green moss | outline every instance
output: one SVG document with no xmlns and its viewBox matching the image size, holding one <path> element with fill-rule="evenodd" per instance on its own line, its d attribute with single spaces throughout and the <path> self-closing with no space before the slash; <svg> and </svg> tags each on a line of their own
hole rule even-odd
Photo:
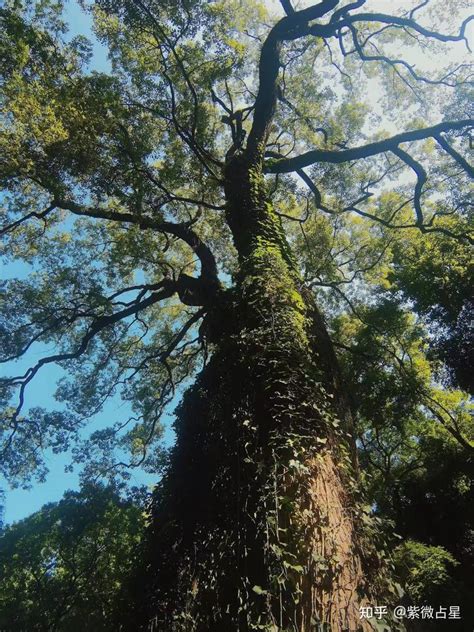
<svg viewBox="0 0 474 632">
<path fill-rule="evenodd" d="M 290 337 L 302 350 L 307 348 L 308 342 L 306 330 L 307 326 L 307 310 L 301 294 L 297 291 L 295 275 L 285 259 L 280 247 L 262 236 L 257 236 L 254 247 L 242 266 L 243 277 L 242 282 L 242 290 L 245 298 L 254 308 L 258 309 L 275 323 L 280 333 Z"/>
</svg>

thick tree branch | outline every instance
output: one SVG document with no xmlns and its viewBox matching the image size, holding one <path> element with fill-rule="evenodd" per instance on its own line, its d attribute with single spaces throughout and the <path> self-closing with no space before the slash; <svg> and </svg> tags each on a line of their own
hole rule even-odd
<svg viewBox="0 0 474 632">
<path fill-rule="evenodd" d="M 292 15 L 295 11 L 292 5 L 290 0 L 280 0 L 280 4 L 281 4 L 284 10 L 287 15 Z"/>
<path fill-rule="evenodd" d="M 54 201 L 55 206 L 67 210 L 77 215 L 104 219 L 126 223 L 131 223 L 137 225 L 143 229 L 151 229 L 156 231 L 170 234 L 180 239 L 189 245 L 195 253 L 199 259 L 201 264 L 201 276 L 219 285 L 216 262 L 213 254 L 210 249 L 190 227 L 188 223 L 176 223 L 158 220 L 153 218 L 142 215 L 136 215 L 128 212 L 124 213 L 105 209 L 87 207 L 70 200 L 58 199 Z"/>
<path fill-rule="evenodd" d="M 422 165 L 407 153 L 398 147 L 396 147 L 391 151 L 414 171 L 417 177 L 417 181 L 415 186 L 414 199 L 414 205 L 417 219 L 416 223 L 420 230 L 424 231 L 424 221 L 421 203 L 421 196 L 423 191 L 423 187 L 427 179 L 427 175 Z"/>
<path fill-rule="evenodd" d="M 280 65 L 280 54 L 282 42 L 296 39 L 308 33 L 309 22 L 325 15 L 338 4 L 339 0 L 324 0 L 322 2 L 302 10 L 293 12 L 280 20 L 271 30 L 262 47 L 259 64 L 259 87 L 255 105 L 254 117 L 252 127 L 248 137 L 247 146 L 247 152 L 251 158 L 260 160 L 264 152 L 271 122 L 274 114 L 277 98 L 277 84 Z"/>
<path fill-rule="evenodd" d="M 309 22 L 323 17 L 339 4 L 340 0 L 322 0 L 322 2 L 310 6 L 294 13 L 287 18 L 283 18 L 276 26 L 287 32 L 287 37 L 295 38 L 293 34 L 291 34 L 291 30 L 305 25 Z M 297 38 L 300 35 L 295 34 Z"/>
<path fill-rule="evenodd" d="M 373 194 L 367 190 L 371 185 L 378 184 L 386 174 L 388 170 L 377 180 L 369 184 L 363 189 L 364 193 L 361 197 L 340 210 L 332 209 L 323 204 L 321 192 L 313 181 L 303 169 L 297 169 L 295 172 L 307 186 L 314 195 L 314 201 L 317 208 L 331 215 L 336 215 L 347 212 L 352 212 L 381 224 L 390 229 L 400 229 L 419 228 L 423 233 L 434 232 L 441 233 L 458 240 L 464 240 L 474 244 L 473 238 L 467 233 L 457 234 L 441 226 L 433 226 L 436 214 L 425 224 L 421 207 L 421 196 L 426 180 L 426 173 L 421 165 L 405 152 L 398 148 L 392 151 L 417 173 L 417 183 L 414 197 L 406 201 L 394 210 L 389 220 L 377 216 L 358 207 L 360 203 L 367 201 Z M 415 223 L 405 224 L 393 224 L 392 220 L 401 209 L 411 202 L 414 203 L 417 217 Z M 272 151 L 268 151 L 264 154 L 269 157 L 281 158 L 280 154 Z M 294 220 L 296 219 L 286 215 L 288 219 Z"/>
<path fill-rule="evenodd" d="M 268 173 L 289 173 L 319 162 L 325 162 L 337 164 L 370 157 L 393 150 L 403 143 L 420 140 L 438 136 L 442 132 L 474 127 L 474 118 L 457 121 L 446 121 L 433 126 L 405 132 L 386 139 L 361 146 L 341 151 L 316 149 L 292 158 L 277 159 L 266 162 L 264 170 Z"/>
<path fill-rule="evenodd" d="M 218 290 L 220 286 L 216 261 L 211 250 L 191 227 L 194 221 L 177 223 L 161 220 L 144 215 L 127 212 L 112 211 L 108 209 L 89 207 L 71 200 L 56 198 L 42 213 L 30 213 L 20 219 L 5 226 L 0 230 L 0 234 L 7 233 L 32 218 L 40 218 L 44 220 L 54 209 L 59 208 L 66 210 L 76 215 L 108 220 L 123 223 L 130 223 L 138 226 L 142 229 L 150 229 L 167 235 L 171 235 L 185 242 L 193 251 L 199 259 L 201 266 L 201 273 L 198 279 L 182 273 L 179 279 L 178 293 L 183 303 L 190 305 L 200 305 L 207 304 Z"/>
<path fill-rule="evenodd" d="M 444 42 L 455 42 L 464 40 L 469 49 L 465 33 L 467 26 L 474 18 L 472 15 L 467 18 L 462 22 L 460 30 L 457 35 L 447 35 L 425 28 L 412 19 L 378 13 L 361 13 L 357 14 L 349 15 L 337 26 L 347 26 L 359 22 L 364 22 L 368 23 L 375 22 L 385 24 L 410 28 L 426 37 L 438 40 Z"/>
<path fill-rule="evenodd" d="M 331 37 L 340 32 L 341 28 L 348 27 L 354 32 L 353 24 L 360 22 L 378 22 L 399 27 L 410 28 L 427 37 L 434 38 L 444 42 L 464 40 L 467 25 L 472 18 L 464 20 L 459 33 L 455 35 L 445 35 L 423 27 L 410 18 L 386 15 L 381 13 L 349 14 L 349 10 L 359 8 L 364 4 L 363 0 L 359 0 L 335 12 L 328 24 L 310 24 L 310 22 L 324 16 L 339 3 L 335 0 L 326 0 L 299 11 L 295 11 L 280 20 L 270 32 L 262 47 L 259 65 L 259 88 L 255 104 L 254 122 L 247 141 L 247 152 L 252 159 L 260 159 L 264 152 L 271 121 L 273 117 L 278 96 L 278 76 L 281 63 L 280 58 L 281 45 L 285 41 L 293 40 L 306 35 L 311 34 L 321 37 Z M 326 161 L 336 162 L 366 157 L 357 152 L 353 158 L 347 157 L 343 159 L 341 151 L 337 156 L 325 155 Z M 402 64 L 417 78 L 412 67 L 401 60 L 395 60 L 394 64 Z M 323 157 L 307 162 L 297 164 L 297 168 L 303 168 Z M 383 55 L 374 56 L 374 60 L 391 61 Z M 359 53 L 366 57 L 360 46 L 356 41 Z M 407 142 L 402 139 L 397 142 Z M 386 151 L 382 149 L 374 152 Z M 406 139 L 413 140 L 417 137 Z"/>
<path fill-rule="evenodd" d="M 350 11 L 362 7 L 366 2 L 366 0 L 356 0 L 356 1 L 339 9 L 335 11 L 331 17 L 330 22 L 332 24 L 337 23 L 340 19 L 345 17 Z"/>
</svg>

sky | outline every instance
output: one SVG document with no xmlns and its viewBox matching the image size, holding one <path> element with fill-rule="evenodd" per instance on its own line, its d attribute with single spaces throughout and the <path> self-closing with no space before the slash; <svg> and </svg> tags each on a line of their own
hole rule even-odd
<svg viewBox="0 0 474 632">
<path fill-rule="evenodd" d="M 34 483 L 31 489 L 9 489 L 5 481 L 0 480 L 0 488 L 6 492 L 4 506 L 4 522 L 9 523 L 22 519 L 37 510 L 45 503 L 59 500 L 67 489 L 77 489 L 79 485 L 78 472 L 66 473 L 63 468 L 69 461 L 68 453 L 58 455 L 48 454 L 46 461 L 50 471 L 45 483 Z M 75 0 L 69 0 L 66 4 L 66 19 L 70 26 L 69 38 L 79 34 L 86 35 L 93 43 L 93 57 L 90 69 L 107 72 L 110 68 L 105 48 L 94 38 L 91 29 L 92 24 L 91 17 L 82 11 Z M 33 381 L 29 393 L 29 399 L 32 405 L 52 409 L 59 408 L 53 397 L 57 379 L 61 376 L 61 369 L 52 366 L 40 372 Z M 106 426 L 126 416 L 128 411 L 126 405 L 116 396 L 110 399 L 102 412 L 95 417 L 87 432 Z M 389 12 L 399 7 L 412 7 L 412 2 L 405 1 L 372 0 L 367 4 L 368 8 Z M 0 278 L 16 277 L 24 277 L 28 275 L 29 269 L 26 264 L 14 264 L 0 267 Z M 150 475 L 134 472 L 130 483 L 152 485 L 154 479 Z M 280 3 L 276 0 L 267 0 L 269 7 L 280 13 Z M 171 442 L 172 434 L 169 429 L 165 437 Z M 375 90 L 374 97 L 374 109 L 377 101 Z M 171 409 L 178 403 L 174 400 Z M 453 60 L 456 53 L 451 52 Z"/>
</svg>

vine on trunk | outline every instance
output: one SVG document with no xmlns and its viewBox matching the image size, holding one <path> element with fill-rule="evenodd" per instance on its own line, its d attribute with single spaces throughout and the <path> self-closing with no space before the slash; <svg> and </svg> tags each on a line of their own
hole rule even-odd
<svg viewBox="0 0 474 632">
<path fill-rule="evenodd" d="M 148 564 L 152 577 L 148 613 L 149 629 L 182 632 L 211 632 L 220 630 L 302 632 L 313 630 L 372 630 L 371 624 L 360 620 L 358 608 L 372 598 L 388 601 L 390 592 L 387 568 L 376 552 L 378 530 L 364 509 L 359 495 L 352 449 L 354 439 L 346 423 L 351 414 L 344 410 L 329 350 L 320 337 L 322 320 L 315 322 L 316 307 L 304 293 L 277 218 L 265 195 L 263 177 L 255 170 L 228 169 L 228 213 L 240 257 L 240 270 L 235 288 L 222 293 L 214 314 L 209 314 L 203 328 L 214 344 L 213 356 L 194 386 L 186 393 L 176 419 L 177 440 L 167 474 L 156 492 L 149 540 L 151 548 Z"/>
</svg>

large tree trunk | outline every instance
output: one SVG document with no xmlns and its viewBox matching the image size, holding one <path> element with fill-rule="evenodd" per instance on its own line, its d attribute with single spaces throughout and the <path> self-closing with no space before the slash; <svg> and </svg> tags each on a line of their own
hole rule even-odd
<svg viewBox="0 0 474 632">
<path fill-rule="evenodd" d="M 357 473 L 352 425 L 338 375 L 337 362 L 321 317 L 298 275 L 276 214 L 266 199 L 262 173 L 243 156 L 230 159 L 226 173 L 227 217 L 240 258 L 240 271 L 234 289 L 223 292 L 202 328 L 213 347 L 212 359 L 184 398 L 176 418 L 177 441 L 168 470 L 157 491 L 149 540 L 147 607 L 148 629 L 163 632 L 210 632 L 356 630 L 372 629 L 368 622 L 360 619 L 359 610 L 382 588 L 382 571 L 365 530 L 357 498 Z"/>
</svg>

